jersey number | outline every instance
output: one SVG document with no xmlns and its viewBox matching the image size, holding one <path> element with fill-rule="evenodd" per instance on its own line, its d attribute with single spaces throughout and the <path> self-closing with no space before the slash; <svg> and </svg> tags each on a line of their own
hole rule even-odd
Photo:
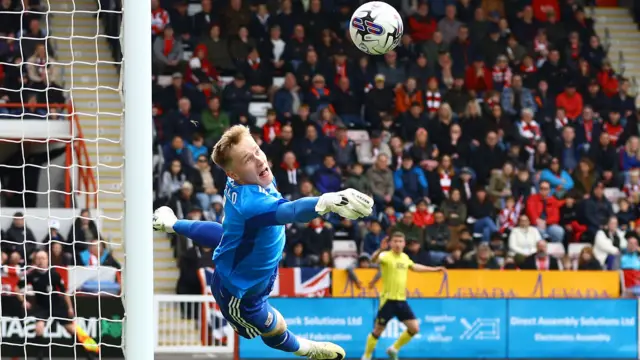
<svg viewBox="0 0 640 360">
<path fill-rule="evenodd" d="M 237 200 L 237 194 L 236 192 L 232 192 L 231 195 L 231 200 L 232 204 L 236 204 Z"/>
</svg>

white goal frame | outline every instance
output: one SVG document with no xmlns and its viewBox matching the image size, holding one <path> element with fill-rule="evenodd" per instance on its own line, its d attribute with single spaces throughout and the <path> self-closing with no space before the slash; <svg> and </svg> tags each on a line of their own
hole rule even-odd
<svg viewBox="0 0 640 360">
<path fill-rule="evenodd" d="M 153 230 L 151 224 L 151 217 L 153 200 L 152 187 L 152 124 L 151 25 L 151 0 L 123 0 L 123 30 L 120 35 L 123 46 L 123 68 L 121 79 L 124 96 L 124 116 L 123 137 L 125 158 L 124 163 L 124 235 L 125 254 L 124 287 L 125 317 L 124 338 L 125 358 L 133 360 L 154 360 L 153 328 L 154 310 Z"/>
</svg>

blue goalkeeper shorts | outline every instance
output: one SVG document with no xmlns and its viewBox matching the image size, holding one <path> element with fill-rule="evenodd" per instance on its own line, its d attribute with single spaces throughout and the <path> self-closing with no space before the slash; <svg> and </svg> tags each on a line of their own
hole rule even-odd
<svg viewBox="0 0 640 360">
<path fill-rule="evenodd" d="M 277 319 L 277 312 L 272 308 L 268 302 L 268 298 L 274 284 L 277 272 L 270 279 L 269 285 L 263 294 L 238 298 L 232 295 L 222 284 L 220 277 L 214 272 L 211 283 L 211 290 L 220 310 L 224 317 L 235 331 L 244 338 L 251 339 L 271 331 L 276 327 Z"/>
</svg>

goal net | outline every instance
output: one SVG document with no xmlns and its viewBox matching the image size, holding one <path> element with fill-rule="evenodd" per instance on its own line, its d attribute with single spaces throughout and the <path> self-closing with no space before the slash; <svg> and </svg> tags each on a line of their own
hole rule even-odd
<svg viewBox="0 0 640 360">
<path fill-rule="evenodd" d="M 123 228 L 123 181 L 124 151 L 121 138 L 124 109 L 120 82 L 121 60 L 120 35 L 123 0 L 1 0 L 0 5 L 0 198 L 1 255 L 0 358 L 122 358 L 124 319 L 122 269 L 124 265 Z"/>
</svg>

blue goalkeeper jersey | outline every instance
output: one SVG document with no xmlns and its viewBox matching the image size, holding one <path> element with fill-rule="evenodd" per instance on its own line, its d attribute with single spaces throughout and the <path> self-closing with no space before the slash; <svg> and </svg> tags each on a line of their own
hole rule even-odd
<svg viewBox="0 0 640 360">
<path fill-rule="evenodd" d="M 286 202 L 276 188 L 275 181 L 266 189 L 258 185 L 242 185 L 235 183 L 232 179 L 228 179 L 226 183 L 223 228 L 224 232 L 222 239 L 213 256 L 217 273 L 222 280 L 223 285 L 234 297 L 241 298 L 246 295 L 259 295 L 264 293 L 271 277 L 275 272 L 281 259 L 285 244 L 285 225 L 265 225 L 275 223 L 276 211 L 280 203 Z"/>
</svg>

